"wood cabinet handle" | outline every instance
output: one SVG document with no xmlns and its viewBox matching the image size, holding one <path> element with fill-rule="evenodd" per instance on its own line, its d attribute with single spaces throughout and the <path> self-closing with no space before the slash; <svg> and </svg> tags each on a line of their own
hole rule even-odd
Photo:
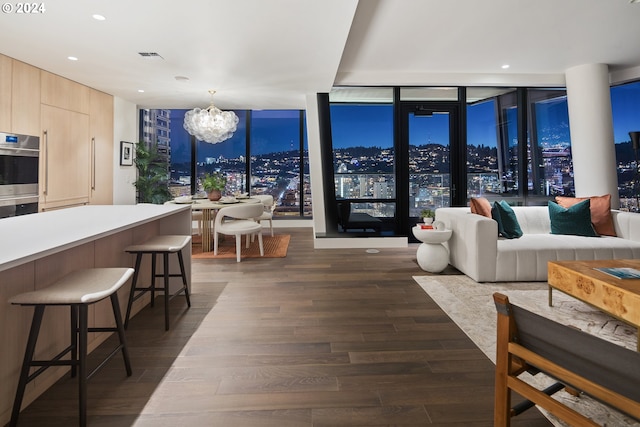
<svg viewBox="0 0 640 427">
<path fill-rule="evenodd" d="M 48 164 L 48 131 L 44 129 L 43 134 L 43 146 L 45 155 L 44 162 L 44 187 L 43 194 L 46 195 L 48 194 L 48 169 L 49 171 Z"/>
<path fill-rule="evenodd" d="M 96 164 L 95 138 L 96 137 L 92 137 L 91 142 L 91 157 L 92 155 L 91 164 L 91 190 L 95 190 L 96 188 L 96 172 L 95 168 Z"/>
</svg>

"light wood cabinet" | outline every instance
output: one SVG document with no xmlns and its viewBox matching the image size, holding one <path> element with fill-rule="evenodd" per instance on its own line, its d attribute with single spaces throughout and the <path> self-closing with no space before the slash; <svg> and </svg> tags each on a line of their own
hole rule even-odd
<svg viewBox="0 0 640 427">
<path fill-rule="evenodd" d="M 43 210 L 55 208 L 85 204 L 89 202 L 90 174 L 90 150 L 89 115 L 43 104 L 41 108 L 41 114 L 43 134 L 43 140 L 41 144 L 41 172 L 40 176 L 41 202 Z"/>
<path fill-rule="evenodd" d="M 73 81 L 51 73 L 41 70 L 41 103 L 72 111 L 89 114 L 90 104 L 90 88 Z"/>
<path fill-rule="evenodd" d="M 90 178 L 90 204 L 113 204 L 113 199 L 114 131 L 113 132 L 114 124 L 113 119 L 114 109 L 113 98 L 112 96 L 96 90 L 91 89 L 90 96 L 90 127 L 91 147 L 90 159 L 91 163 Z"/>
<path fill-rule="evenodd" d="M 89 203 L 91 190 L 93 184 L 92 155 L 93 144 L 91 140 L 90 123 L 91 89 L 78 83 L 40 69 L 41 85 L 41 125 L 42 131 L 41 156 L 41 195 L 40 199 L 42 210 L 47 210 Z"/>
<path fill-rule="evenodd" d="M 37 136 L 41 138 L 39 176 L 40 198 L 40 210 L 47 210 L 84 204 L 113 204 L 114 134 L 114 105 L 112 96 L 22 62 L 0 54 L 0 132 L 10 132 Z"/>
<path fill-rule="evenodd" d="M 40 132 L 40 69 L 0 54 L 0 131 L 38 136 Z"/>
<path fill-rule="evenodd" d="M 40 133 L 40 100 L 41 94 L 40 73 L 40 69 L 19 61 L 13 60 L 12 97 L 11 122 L 12 132 L 21 134 L 38 136 Z"/>
<path fill-rule="evenodd" d="M 3 55 L 0 55 L 0 132 L 11 132 L 11 120 L 12 78 L 12 59 Z"/>
</svg>

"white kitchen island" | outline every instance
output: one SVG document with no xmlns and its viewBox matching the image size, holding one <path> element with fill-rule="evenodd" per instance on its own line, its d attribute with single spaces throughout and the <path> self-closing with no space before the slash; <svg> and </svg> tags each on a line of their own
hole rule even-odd
<svg viewBox="0 0 640 427">
<path fill-rule="evenodd" d="M 141 243 L 153 236 L 164 234 L 191 235 L 191 209 L 189 205 L 162 205 L 141 204 L 137 205 L 91 205 L 0 219 L 0 426 L 8 422 L 33 312 L 31 308 L 11 305 L 6 301 L 13 295 L 48 286 L 70 272 L 84 268 L 134 266 L 134 256 L 122 251 L 126 246 Z M 68 329 L 69 315 L 68 307 L 53 307 L 46 310 L 36 351 L 36 358 L 47 359 L 56 354 L 69 344 L 70 338 Z M 23 404 L 27 405 L 68 371 L 68 366 L 49 369 L 30 383 Z M 90 326 L 114 325 L 109 299 L 90 307 Z M 93 350 L 109 336 L 105 333 L 92 333 L 89 339 L 89 351 Z M 191 248 L 189 244 L 183 251 L 189 288 L 191 283 Z M 150 283 L 150 261 L 141 266 L 139 283 Z M 122 287 L 119 292 L 121 308 L 126 309 L 130 284 Z M 135 302 L 132 312 L 135 313 L 150 301 L 146 295 Z M 182 287 L 179 278 L 172 278 L 171 289 Z"/>
</svg>

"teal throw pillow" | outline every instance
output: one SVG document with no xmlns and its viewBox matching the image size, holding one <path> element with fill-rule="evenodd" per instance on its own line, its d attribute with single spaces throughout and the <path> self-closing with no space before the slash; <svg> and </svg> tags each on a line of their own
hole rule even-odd
<svg viewBox="0 0 640 427">
<path fill-rule="evenodd" d="M 548 206 L 551 225 L 551 234 L 575 235 L 593 237 L 600 237 L 594 229 L 591 221 L 590 204 L 590 200 L 587 199 L 568 208 L 565 208 L 552 201 L 548 201 Z"/>
<path fill-rule="evenodd" d="M 516 217 L 515 213 L 505 200 L 495 202 L 491 211 L 492 217 L 498 224 L 498 232 L 500 236 L 509 239 L 520 238 L 523 234 Z"/>
</svg>

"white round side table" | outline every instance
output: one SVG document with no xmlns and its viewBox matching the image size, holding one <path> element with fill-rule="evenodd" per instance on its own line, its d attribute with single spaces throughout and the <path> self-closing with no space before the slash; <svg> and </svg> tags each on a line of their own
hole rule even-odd
<svg viewBox="0 0 640 427">
<path fill-rule="evenodd" d="M 423 243 L 419 245 L 416 256 L 419 266 L 425 271 L 434 273 L 438 273 L 444 270 L 449 263 L 449 251 L 442 243 L 447 242 L 450 238 L 452 234 L 452 230 L 421 229 L 420 225 L 415 225 L 412 230 L 415 237 Z"/>
</svg>

